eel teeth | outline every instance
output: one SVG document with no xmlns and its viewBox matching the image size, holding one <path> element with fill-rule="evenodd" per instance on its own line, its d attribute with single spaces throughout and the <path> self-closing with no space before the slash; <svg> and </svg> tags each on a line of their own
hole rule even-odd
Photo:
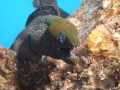
<svg viewBox="0 0 120 90">
<path fill-rule="evenodd" d="M 71 52 L 70 53 L 72 58 L 77 58 L 77 56 Z"/>
<path fill-rule="evenodd" d="M 67 51 L 63 52 L 65 51 L 59 48 L 56 49 L 65 55 L 65 56 L 73 58 L 78 58 L 74 53 L 70 51 L 68 52 L 69 51 L 65 52 Z M 74 47 L 74 51 L 76 48 L 77 47 Z"/>
</svg>

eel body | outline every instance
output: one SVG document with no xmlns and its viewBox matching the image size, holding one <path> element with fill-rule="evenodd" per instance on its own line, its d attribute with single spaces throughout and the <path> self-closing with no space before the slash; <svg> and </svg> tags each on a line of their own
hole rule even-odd
<svg viewBox="0 0 120 90">
<path fill-rule="evenodd" d="M 79 37 L 78 32 L 76 28 L 73 24 L 66 20 L 58 16 L 58 14 L 52 15 L 50 10 L 50 13 L 44 14 L 42 16 L 40 13 L 36 13 L 41 15 L 39 15 L 38 14 L 36 18 L 35 15 L 37 14 L 33 13 L 32 13 L 28 19 L 26 26 L 26 28 L 19 34 L 14 42 L 11 47 L 11 49 L 17 52 L 19 52 L 17 53 L 24 56 L 29 60 L 40 60 L 42 55 L 44 55 L 52 57 L 56 59 L 61 59 L 67 63 L 72 64 L 76 64 L 79 62 L 79 58 L 74 55 L 71 51 L 74 48 L 80 45 Z M 52 6 L 43 6 L 49 8 L 46 10 L 48 10 L 54 7 Z M 36 10 L 35 12 L 37 12 Z M 44 13 L 43 11 L 42 13 Z M 32 18 L 31 20 L 31 16 Z"/>
</svg>

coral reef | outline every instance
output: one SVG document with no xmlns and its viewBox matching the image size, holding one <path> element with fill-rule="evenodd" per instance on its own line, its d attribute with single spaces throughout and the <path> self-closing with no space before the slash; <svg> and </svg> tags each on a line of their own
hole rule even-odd
<svg viewBox="0 0 120 90">
<path fill-rule="evenodd" d="M 79 64 L 75 65 L 70 65 L 66 63 L 61 60 L 56 60 L 48 56 L 42 56 L 42 60 L 38 62 L 26 60 L 26 58 L 21 56 L 18 57 L 17 53 L 8 49 L 1 47 L 0 48 L 0 89 L 17 90 L 21 89 L 22 90 L 76 90 L 119 90 L 120 88 L 120 33 L 120 21 L 119 23 L 120 16 L 119 18 L 120 7 L 119 9 L 120 4 L 119 0 L 84 0 L 84 1 L 81 7 L 71 15 L 69 16 L 68 20 L 74 24 L 78 28 L 81 44 L 78 48 L 73 50 L 72 52 L 76 53 L 76 54 L 80 59 L 80 60 Z"/>
<path fill-rule="evenodd" d="M 120 20 L 119 13 L 119 4 L 120 6 L 119 0 L 85 0 L 80 8 L 67 19 L 74 24 L 75 24 L 79 31 L 79 32 L 81 43 L 80 47 L 76 50 L 72 51 L 74 52 L 78 55 L 85 64 L 87 64 L 87 68 L 84 67 L 84 69 L 82 73 L 79 75 L 83 75 L 81 76 L 88 79 L 87 80 L 86 84 L 82 86 L 82 89 L 92 90 L 101 89 L 107 90 L 110 89 L 119 89 L 120 82 L 119 79 L 120 63 L 119 65 L 120 60 L 119 57 L 120 53 L 119 48 L 120 36 L 119 31 L 119 18 Z"/>
<path fill-rule="evenodd" d="M 17 53 L 8 49 L 4 48 L 1 46 L 0 47 L 0 89 L 3 90 L 17 90 L 18 89 L 17 85 L 19 84 L 16 84 L 17 80 L 16 82 L 17 76 L 17 70 L 18 72 L 17 65 L 17 57 L 16 59 Z"/>
</svg>

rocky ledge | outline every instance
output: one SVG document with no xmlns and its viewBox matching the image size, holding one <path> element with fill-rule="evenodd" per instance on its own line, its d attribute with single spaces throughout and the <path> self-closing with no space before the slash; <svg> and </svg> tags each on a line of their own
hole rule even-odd
<svg viewBox="0 0 120 90">
<path fill-rule="evenodd" d="M 80 59 L 80 63 L 74 66 L 67 64 L 61 60 L 56 60 L 48 56 L 43 56 L 41 60 L 39 62 L 31 61 L 28 60 L 24 57 L 19 55 L 15 52 L 13 51 L 0 46 L 0 89 L 5 90 L 69 90 L 103 90 L 101 89 L 106 90 L 110 89 L 117 90 L 120 88 L 120 33 L 120 20 L 119 22 L 120 17 L 119 12 L 120 14 L 120 4 L 119 0 L 84 0 L 84 1 L 81 7 L 71 15 L 67 19 L 74 24 L 75 24 L 78 29 L 80 37 L 81 44 L 78 49 L 73 50 Z"/>
</svg>

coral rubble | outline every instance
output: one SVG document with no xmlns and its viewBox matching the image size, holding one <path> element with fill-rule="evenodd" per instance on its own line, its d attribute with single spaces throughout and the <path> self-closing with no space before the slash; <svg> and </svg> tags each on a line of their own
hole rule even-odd
<svg viewBox="0 0 120 90">
<path fill-rule="evenodd" d="M 120 34 L 120 20 L 119 22 L 120 16 L 119 14 L 120 10 L 120 4 L 119 0 L 84 0 L 84 1 L 81 7 L 71 15 L 69 16 L 68 20 L 74 24 L 75 24 L 78 29 L 80 38 L 81 44 L 78 48 L 73 50 L 72 52 L 76 53 L 77 56 L 81 58 L 79 64 L 75 65 L 71 65 L 67 64 L 61 60 L 56 60 L 48 56 L 42 56 L 42 60 L 38 62 L 26 60 L 26 58 L 17 54 L 16 52 L 10 50 L 0 46 L 0 89 L 15 90 L 48 90 L 119 90 L 120 88 Z"/>
</svg>

